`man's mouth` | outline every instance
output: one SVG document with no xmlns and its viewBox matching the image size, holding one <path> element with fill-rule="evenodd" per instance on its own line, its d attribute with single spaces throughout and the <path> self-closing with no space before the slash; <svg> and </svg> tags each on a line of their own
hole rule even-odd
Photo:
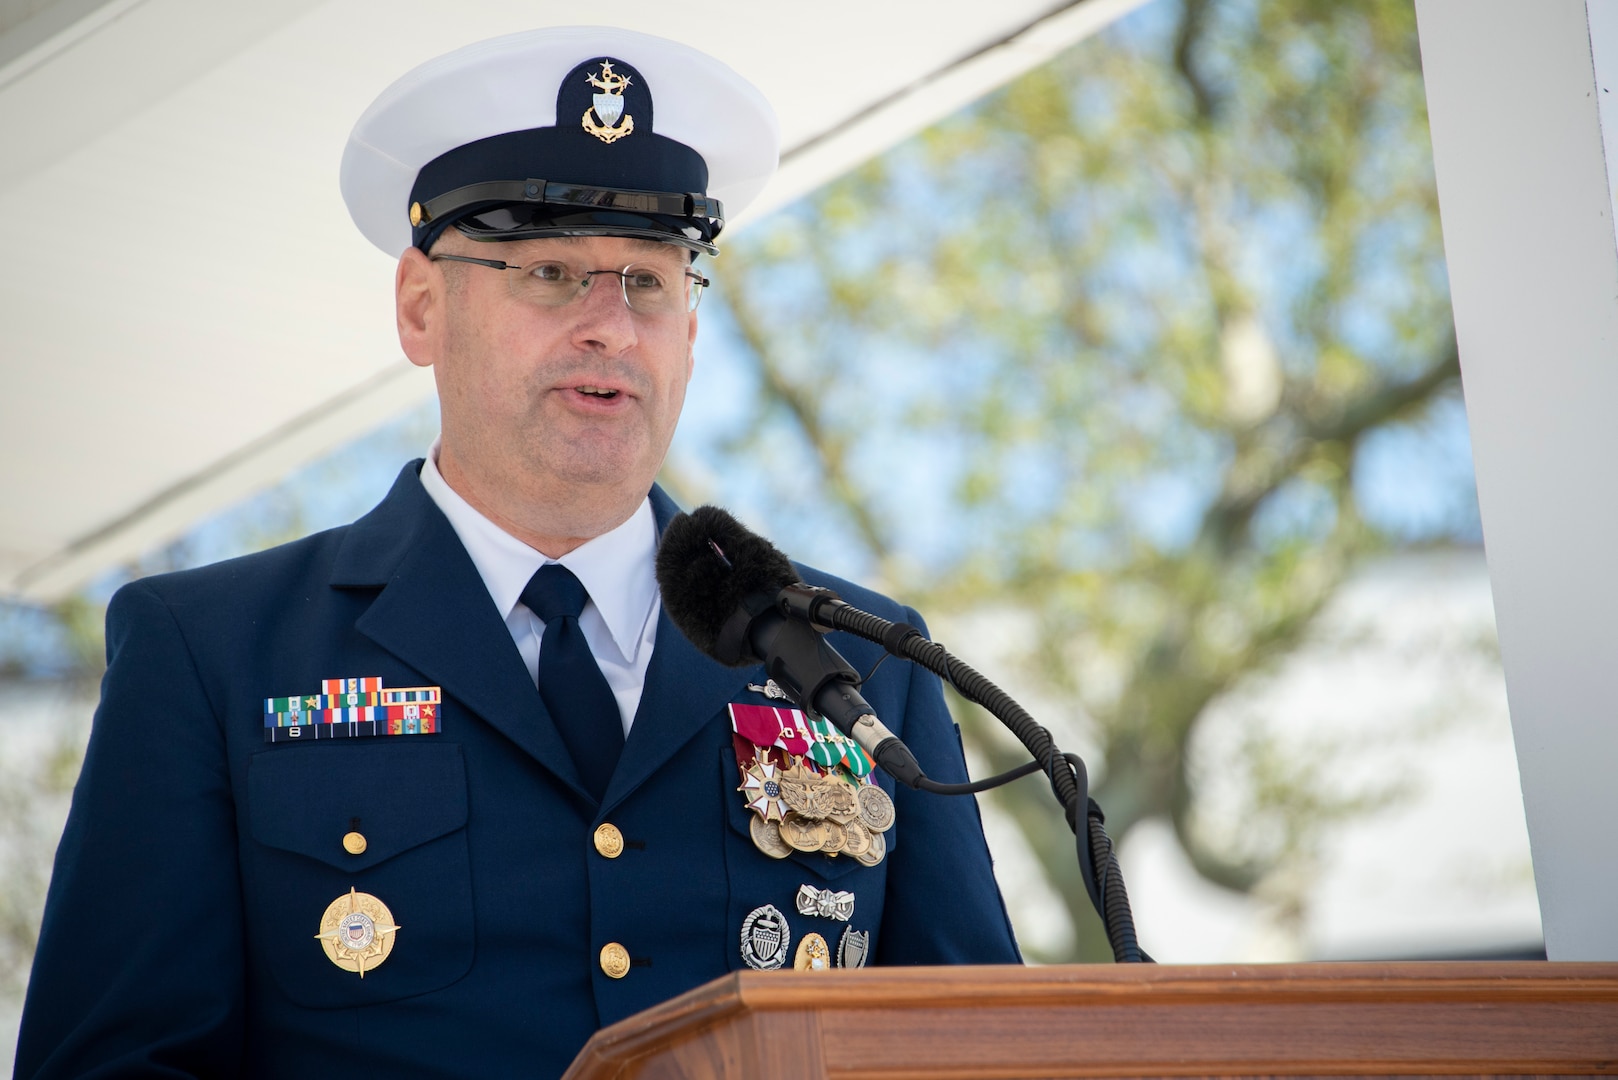
<svg viewBox="0 0 1618 1080">
<path fill-rule="evenodd" d="M 597 396 L 606 399 L 610 399 L 615 397 L 619 394 L 617 390 L 610 389 L 593 386 L 578 386 L 574 388 L 576 392 L 593 396 Z"/>
</svg>

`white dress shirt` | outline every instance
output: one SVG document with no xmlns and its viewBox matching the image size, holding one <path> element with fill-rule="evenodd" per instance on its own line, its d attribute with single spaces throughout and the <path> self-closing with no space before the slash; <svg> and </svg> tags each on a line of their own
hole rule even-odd
<svg viewBox="0 0 1618 1080">
<path fill-rule="evenodd" d="M 639 704 L 655 640 L 660 601 L 655 575 L 656 526 L 649 500 L 645 500 L 626 522 L 604 535 L 592 539 L 558 559 L 552 559 L 510 535 L 475 509 L 448 485 L 436 466 L 441 440 L 434 439 L 419 475 L 427 494 L 445 514 L 476 567 L 537 687 L 539 655 L 544 623 L 519 599 L 523 589 L 540 566 L 559 561 L 581 581 L 590 597 L 579 619 L 580 628 L 618 704 L 626 738 Z"/>
</svg>

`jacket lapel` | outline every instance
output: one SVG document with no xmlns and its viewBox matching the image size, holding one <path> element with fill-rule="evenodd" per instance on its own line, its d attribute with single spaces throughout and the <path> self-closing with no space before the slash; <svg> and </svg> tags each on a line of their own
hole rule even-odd
<svg viewBox="0 0 1618 1080">
<path fill-rule="evenodd" d="M 750 678 L 762 678 L 761 669 L 726 667 L 697 650 L 660 608 L 654 649 L 636 715 L 618 766 L 605 793 L 602 811 L 610 811 L 669 761 L 731 701 L 741 696 Z M 650 495 L 660 536 L 679 509 L 660 487 L 654 487 Z"/>
<path fill-rule="evenodd" d="M 381 588 L 380 594 L 355 624 L 360 632 L 444 689 L 445 695 L 458 700 L 589 801 L 593 802 L 539 697 L 502 618 L 454 530 L 420 484 L 417 461 L 404 469 L 385 501 L 351 527 L 334 566 L 333 587 Z"/>
</svg>

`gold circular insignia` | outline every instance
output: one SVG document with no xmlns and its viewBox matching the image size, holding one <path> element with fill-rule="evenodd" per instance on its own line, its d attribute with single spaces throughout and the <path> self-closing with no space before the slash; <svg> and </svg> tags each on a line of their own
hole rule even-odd
<svg viewBox="0 0 1618 1080">
<path fill-rule="evenodd" d="M 820 850 L 823 840 L 818 821 L 801 817 L 794 813 L 786 816 L 778 825 L 782 838 L 791 847 L 802 852 L 814 852 Z"/>
<path fill-rule="evenodd" d="M 865 853 L 856 857 L 858 862 L 867 867 L 875 866 L 882 861 L 886 853 L 886 845 L 884 833 L 872 833 L 871 838 L 871 845 Z"/>
<path fill-rule="evenodd" d="M 595 831 L 593 839 L 595 847 L 599 854 L 609 859 L 616 859 L 624 851 L 624 841 L 621 831 L 611 823 L 603 823 Z"/>
<path fill-rule="evenodd" d="M 883 789 L 872 784 L 862 784 L 857 791 L 858 812 L 861 820 L 875 833 L 885 833 L 893 824 L 896 816 L 893 802 Z"/>
<path fill-rule="evenodd" d="M 351 831 L 344 835 L 342 842 L 345 851 L 352 855 L 360 855 L 366 851 L 368 843 L 364 835 L 356 831 Z"/>
<path fill-rule="evenodd" d="M 630 958 L 625 947 L 616 942 L 610 942 L 601 949 L 599 962 L 603 972 L 613 979 L 623 979 L 630 969 Z"/>
<path fill-rule="evenodd" d="M 386 905 L 372 895 L 359 893 L 352 887 L 350 893 L 339 897 L 329 905 L 321 919 L 320 932 L 316 935 L 332 962 L 342 969 L 357 973 L 363 978 L 366 972 L 380 966 L 391 953 L 398 927 Z"/>
<path fill-rule="evenodd" d="M 412 227 L 417 227 L 422 223 L 424 216 L 424 210 L 419 202 L 413 202 L 410 207 L 409 218 Z"/>
<path fill-rule="evenodd" d="M 832 967 L 830 949 L 825 939 L 819 933 L 809 933 L 801 941 L 794 958 L 794 968 L 799 971 L 828 970 Z"/>
<path fill-rule="evenodd" d="M 782 837 L 778 823 L 765 820 L 756 816 L 751 816 L 749 822 L 750 833 L 755 846 L 763 853 L 775 859 L 782 859 L 788 857 L 792 850 Z"/>
</svg>

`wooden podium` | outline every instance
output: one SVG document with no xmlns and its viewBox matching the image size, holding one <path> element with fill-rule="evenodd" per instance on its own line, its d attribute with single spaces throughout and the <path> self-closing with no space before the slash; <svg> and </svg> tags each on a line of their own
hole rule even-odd
<svg viewBox="0 0 1618 1080">
<path fill-rule="evenodd" d="M 894 968 L 817 973 L 741 972 L 720 979 L 598 1032 L 566 1073 L 566 1080 L 766 1080 L 924 1077 L 930 1080 L 1117 1076 L 1492 1075 L 1618 1073 L 1618 963 L 1401 962 L 1274 965 Z"/>
</svg>

